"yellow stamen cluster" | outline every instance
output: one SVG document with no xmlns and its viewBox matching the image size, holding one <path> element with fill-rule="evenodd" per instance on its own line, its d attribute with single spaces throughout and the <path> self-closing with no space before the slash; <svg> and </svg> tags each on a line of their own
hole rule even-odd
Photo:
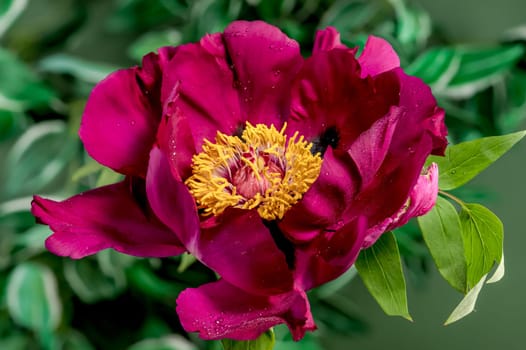
<svg viewBox="0 0 526 350">
<path fill-rule="evenodd" d="M 281 219 L 290 207 L 299 201 L 319 175 L 322 160 L 319 154 L 313 155 L 311 151 L 312 145 L 296 132 L 293 136 L 288 138 L 284 134 L 286 123 L 279 132 L 273 125 L 269 127 L 263 124 L 251 125 L 248 121 L 241 137 L 228 135 L 218 132 L 215 139 L 215 144 L 205 139 L 201 152 L 193 157 L 192 170 L 193 174 L 185 182 L 204 215 L 219 215 L 229 207 L 250 210 L 256 208 L 260 216 L 266 220 Z"/>
</svg>

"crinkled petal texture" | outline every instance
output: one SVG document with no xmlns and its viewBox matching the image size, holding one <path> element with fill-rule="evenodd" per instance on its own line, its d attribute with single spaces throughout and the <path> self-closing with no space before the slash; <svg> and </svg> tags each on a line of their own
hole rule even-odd
<svg viewBox="0 0 526 350">
<path fill-rule="evenodd" d="M 310 306 L 304 291 L 298 290 L 292 290 L 286 293 L 267 296 L 260 296 L 248 293 L 229 284 L 223 280 L 219 281 L 203 285 L 198 288 L 187 289 L 181 293 L 177 300 L 177 312 L 184 328 L 188 331 L 199 332 L 201 338 L 209 340 L 227 338 L 238 340 L 253 340 L 271 327 L 281 323 L 286 323 L 290 330 L 295 340 L 301 339 L 308 330 L 316 329 L 310 310 Z"/>
<path fill-rule="evenodd" d="M 185 251 L 180 241 L 172 231 L 161 223 L 142 200 L 139 187 L 139 193 L 134 193 L 133 188 L 141 185 L 135 185 L 127 181 L 89 191 L 59 202 L 35 196 L 32 205 L 32 212 L 39 222 L 49 225 L 54 233 L 46 240 L 46 248 L 57 255 L 70 257 L 76 259 L 90 255 L 104 249 L 111 248 L 126 254 L 143 257 L 164 257 L 178 255 Z"/>
<path fill-rule="evenodd" d="M 288 115 L 288 99 L 290 91 L 290 84 L 302 63 L 298 44 L 289 38 L 277 28 L 261 21 L 250 22 L 238 21 L 229 25 L 224 32 L 205 36 L 200 42 L 181 46 L 166 68 L 162 88 L 165 115 L 171 116 L 177 120 L 183 118 L 190 121 L 193 127 L 189 129 L 196 147 L 199 151 L 205 138 L 213 141 L 218 131 L 231 135 L 236 133 L 249 121 L 253 124 L 262 123 L 280 126 Z M 179 140 L 175 139 L 174 147 L 178 148 Z M 178 171 L 183 174 L 183 170 Z"/>
<path fill-rule="evenodd" d="M 89 98 L 83 115 L 79 134 L 88 153 L 100 163 L 126 175 L 145 176 L 149 152 L 154 142 L 161 115 L 161 102 L 160 91 L 163 73 L 165 67 L 177 50 L 174 48 L 167 47 L 159 49 L 159 54 L 150 54 L 144 57 L 142 68 L 137 67 L 116 71 L 97 84 Z"/>
</svg>

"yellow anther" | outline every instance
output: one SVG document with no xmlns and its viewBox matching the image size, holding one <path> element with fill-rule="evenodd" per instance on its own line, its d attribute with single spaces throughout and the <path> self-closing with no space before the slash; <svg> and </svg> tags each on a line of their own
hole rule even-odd
<svg viewBox="0 0 526 350">
<path fill-rule="evenodd" d="M 251 125 L 248 121 L 241 137 L 231 136 L 218 132 L 215 139 L 215 143 L 205 140 L 201 152 L 192 158 L 192 175 L 185 182 L 204 215 L 219 215 L 229 207 L 251 210 L 256 208 L 260 216 L 266 220 L 281 219 L 290 208 L 299 201 L 319 175 L 322 161 L 320 155 L 311 153 L 312 145 L 296 132 L 290 139 L 285 135 L 286 123 L 279 132 L 273 125 L 269 127 L 263 124 Z"/>
</svg>

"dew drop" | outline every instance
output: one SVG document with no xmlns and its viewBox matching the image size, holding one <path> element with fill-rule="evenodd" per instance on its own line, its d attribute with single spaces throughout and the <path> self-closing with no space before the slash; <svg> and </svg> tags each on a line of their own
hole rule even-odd
<svg viewBox="0 0 526 350">
<path fill-rule="evenodd" d="M 130 125 L 133 126 L 137 123 L 135 122 L 137 121 L 133 120 L 131 122 L 130 120 Z"/>
</svg>

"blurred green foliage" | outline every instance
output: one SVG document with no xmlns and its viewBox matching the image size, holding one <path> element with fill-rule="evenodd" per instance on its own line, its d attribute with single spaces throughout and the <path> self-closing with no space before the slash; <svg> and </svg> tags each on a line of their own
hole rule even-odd
<svg viewBox="0 0 526 350">
<path fill-rule="evenodd" d="M 401 0 L 218 0 L 56 0 L 52 1 L 0 0 L 0 192 L 0 349 L 86 350 L 91 349 L 221 349 L 219 342 L 203 342 L 181 330 L 174 309 L 175 299 L 182 289 L 216 279 L 213 273 L 187 256 L 165 259 L 137 259 L 107 250 L 84 260 L 74 261 L 53 256 L 45 251 L 44 240 L 51 233 L 46 226 L 36 226 L 29 210 L 31 194 L 38 193 L 54 198 L 65 198 L 81 191 L 117 181 L 119 175 L 103 168 L 86 156 L 76 134 L 84 104 L 92 87 L 112 70 L 139 63 L 142 55 L 164 45 L 174 45 L 197 40 L 205 33 L 220 31 L 234 19 L 261 19 L 278 26 L 301 44 L 305 55 L 309 54 L 316 29 L 334 25 L 341 33 L 343 42 L 350 46 L 362 46 L 369 34 L 381 36 L 390 41 L 400 56 L 402 65 L 409 73 L 420 77 L 431 86 L 441 106 L 446 109 L 451 143 L 515 131 L 526 117 L 526 95 L 525 42 L 519 37 L 483 46 L 453 44 L 438 34 L 426 11 Z M 298 346 L 281 327 L 276 329 L 276 349 L 320 349 L 319 337 L 332 334 L 365 332 L 368 325 L 355 317 L 355 307 L 339 290 L 357 274 L 352 269 L 340 279 L 312 292 L 310 298 L 320 331 L 307 337 Z M 420 233 L 414 222 L 394 233 L 413 281 L 425 271 L 430 259 Z M 486 194 L 473 191 L 474 197 Z"/>
</svg>

